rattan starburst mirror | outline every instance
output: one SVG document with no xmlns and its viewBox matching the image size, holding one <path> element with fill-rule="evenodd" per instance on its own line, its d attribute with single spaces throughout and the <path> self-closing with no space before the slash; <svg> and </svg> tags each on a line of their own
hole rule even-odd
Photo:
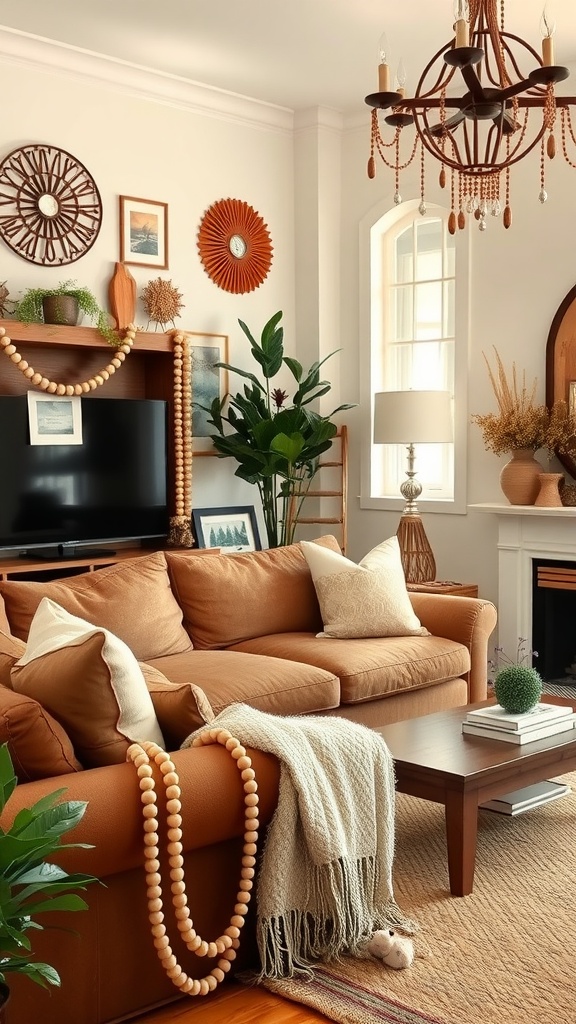
<svg viewBox="0 0 576 1024">
<path fill-rule="evenodd" d="M 259 286 L 268 276 L 272 260 L 272 246 L 269 231 L 261 216 L 248 203 L 235 199 L 227 198 L 215 202 L 204 214 L 199 227 L 197 243 L 201 261 L 207 274 L 222 289 L 235 294 L 250 292 Z"/>
</svg>

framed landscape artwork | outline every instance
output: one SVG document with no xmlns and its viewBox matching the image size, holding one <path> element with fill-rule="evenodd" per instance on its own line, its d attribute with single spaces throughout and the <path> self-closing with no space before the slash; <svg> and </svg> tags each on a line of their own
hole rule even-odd
<svg viewBox="0 0 576 1024">
<path fill-rule="evenodd" d="M 223 553 L 233 553 L 260 550 L 261 545 L 254 506 L 210 508 L 192 510 L 192 515 L 195 538 L 199 548 L 220 548 Z"/>
<path fill-rule="evenodd" d="M 120 262 L 127 264 L 162 269 L 168 269 L 168 204 L 127 196 L 120 196 Z"/>
<path fill-rule="evenodd" d="M 83 444 L 82 433 L 82 421 L 81 400 L 79 396 L 66 397 L 29 391 L 27 394 L 30 437 L 30 445 L 79 445 Z"/>
<path fill-rule="evenodd" d="M 191 363 L 192 406 L 192 455 L 217 455 L 210 437 L 214 432 L 214 427 L 208 422 L 209 414 L 203 409 L 198 408 L 196 402 L 204 406 L 210 406 L 215 398 L 222 399 L 228 390 L 228 372 L 215 364 L 228 361 L 228 335 L 188 333 L 188 339 Z"/>
</svg>

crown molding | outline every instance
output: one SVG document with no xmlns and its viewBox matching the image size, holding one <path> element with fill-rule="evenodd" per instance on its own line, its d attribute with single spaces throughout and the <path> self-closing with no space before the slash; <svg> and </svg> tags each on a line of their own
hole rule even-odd
<svg viewBox="0 0 576 1024">
<path fill-rule="evenodd" d="M 183 109 L 197 114 L 248 125 L 255 128 L 292 133 L 294 124 L 294 115 L 292 110 L 253 99 L 178 76 L 169 74 L 43 37 L 0 26 L 0 66 L 5 64 L 26 68 L 58 77 L 72 78 L 123 91 L 126 95 Z"/>
</svg>

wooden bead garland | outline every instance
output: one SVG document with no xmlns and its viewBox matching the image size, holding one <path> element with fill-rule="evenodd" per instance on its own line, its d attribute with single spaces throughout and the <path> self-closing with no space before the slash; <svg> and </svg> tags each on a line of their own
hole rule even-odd
<svg viewBox="0 0 576 1024">
<path fill-rule="evenodd" d="M 83 382 L 74 384 L 65 384 L 54 382 L 36 370 L 23 358 L 7 335 L 4 328 L 0 328 L 0 343 L 5 353 L 23 374 L 30 384 L 37 387 L 47 393 L 62 396 L 82 395 L 91 391 L 102 385 L 119 369 L 132 348 L 136 334 L 136 329 L 132 323 L 126 331 L 123 343 L 117 347 L 110 362 L 94 376 Z"/>
<path fill-rule="evenodd" d="M 171 546 L 191 547 L 193 543 L 191 530 L 192 474 L 192 442 L 191 435 L 192 413 L 191 361 L 187 336 L 182 332 L 176 331 L 172 333 L 174 360 L 174 445 L 175 467 L 175 499 L 174 514 L 171 518 L 168 542 Z"/>
<path fill-rule="evenodd" d="M 127 758 L 137 767 L 143 814 L 144 852 L 149 918 L 155 948 L 167 975 L 181 992 L 193 996 L 206 995 L 217 987 L 230 969 L 240 943 L 240 935 L 248 909 L 253 883 L 259 824 L 258 817 L 258 788 L 251 760 L 243 746 L 228 730 L 214 728 L 203 732 L 193 740 L 193 747 L 218 743 L 224 746 L 235 761 L 243 783 L 245 810 L 245 830 L 240 883 L 230 924 L 216 940 L 209 942 L 201 938 L 194 929 L 188 906 L 183 867 L 182 824 L 179 777 L 169 754 L 153 742 L 132 743 L 127 752 Z M 156 786 L 150 761 L 151 757 L 159 768 L 165 788 L 168 846 L 172 899 L 178 930 L 188 950 L 200 957 L 219 958 L 216 966 L 200 980 L 190 978 L 183 970 L 172 951 L 164 922 L 158 839 L 158 816 L 156 800 Z"/>
</svg>

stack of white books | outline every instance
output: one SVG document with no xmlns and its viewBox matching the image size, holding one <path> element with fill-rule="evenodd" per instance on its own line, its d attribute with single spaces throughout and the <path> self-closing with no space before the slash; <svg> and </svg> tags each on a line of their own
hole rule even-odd
<svg viewBox="0 0 576 1024">
<path fill-rule="evenodd" d="M 576 715 L 573 708 L 554 704 L 540 703 L 527 712 L 516 714 L 506 712 L 499 704 L 468 711 L 462 724 L 462 732 L 466 734 L 520 744 L 534 741 L 573 730 L 576 725 Z"/>
</svg>

